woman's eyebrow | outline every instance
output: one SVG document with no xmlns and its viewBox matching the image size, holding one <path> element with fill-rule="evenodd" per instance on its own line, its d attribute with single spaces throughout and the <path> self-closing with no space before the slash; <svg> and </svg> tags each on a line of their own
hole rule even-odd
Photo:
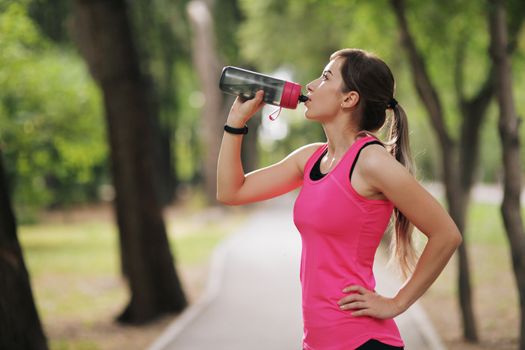
<svg viewBox="0 0 525 350">
<path fill-rule="evenodd" d="M 325 73 L 330 73 L 332 76 L 333 74 L 330 70 L 326 70 L 322 72 Z"/>
</svg>

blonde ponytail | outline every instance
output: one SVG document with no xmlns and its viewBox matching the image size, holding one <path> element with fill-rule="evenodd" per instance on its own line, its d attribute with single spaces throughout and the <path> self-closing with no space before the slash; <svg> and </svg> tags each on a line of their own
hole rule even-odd
<svg viewBox="0 0 525 350">
<path fill-rule="evenodd" d="M 390 245 L 391 256 L 390 261 L 397 260 L 404 278 L 406 278 L 412 273 L 417 259 L 417 255 L 413 245 L 412 235 L 414 227 L 406 217 L 396 208 L 394 208 L 394 231 Z M 389 137 L 389 141 L 386 143 L 390 152 L 402 165 L 406 167 L 411 174 L 415 175 L 415 169 L 411 155 L 408 130 L 408 120 L 405 112 L 401 106 L 396 102 L 391 108 L 394 115 L 390 126 Z"/>
</svg>

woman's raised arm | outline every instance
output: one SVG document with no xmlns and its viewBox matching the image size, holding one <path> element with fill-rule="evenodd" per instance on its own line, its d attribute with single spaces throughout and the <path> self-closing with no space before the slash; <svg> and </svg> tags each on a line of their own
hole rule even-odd
<svg viewBox="0 0 525 350">
<path fill-rule="evenodd" d="M 288 192 L 300 186 L 303 178 L 303 168 L 307 160 L 321 144 L 311 144 L 298 149 L 276 164 L 245 174 L 242 166 L 241 155 L 242 135 L 232 134 L 225 132 L 223 137 L 218 159 L 217 174 L 217 199 L 224 204 L 233 205 L 239 205 L 268 199 Z M 254 99 L 243 102 L 237 97 L 229 114 L 226 124 L 231 127 L 242 128 L 246 123 L 262 106 L 263 91 L 258 91 Z"/>
</svg>

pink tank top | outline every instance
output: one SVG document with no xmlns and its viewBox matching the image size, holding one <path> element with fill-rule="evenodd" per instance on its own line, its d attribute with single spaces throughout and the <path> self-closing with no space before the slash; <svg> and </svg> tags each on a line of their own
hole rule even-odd
<svg viewBox="0 0 525 350">
<path fill-rule="evenodd" d="M 393 319 L 382 320 L 366 316 L 354 317 L 349 310 L 341 310 L 336 302 L 346 295 L 342 291 L 345 287 L 354 284 L 360 285 L 370 290 L 375 290 L 375 281 L 372 268 L 376 250 L 389 222 L 393 209 L 393 204 L 387 200 L 373 200 L 363 197 L 352 187 L 349 175 L 356 156 L 367 143 L 378 140 L 370 135 L 356 140 L 332 170 L 319 180 L 311 180 L 310 175 L 313 166 L 327 148 L 326 144 L 317 149 L 307 162 L 304 169 L 303 185 L 294 205 L 294 222 L 301 235 L 302 245 L 300 276 L 302 287 L 302 301 L 304 328 L 303 347 L 307 350 L 347 350 L 356 348 L 372 338 L 394 346 L 404 346 L 397 327 Z"/>
</svg>

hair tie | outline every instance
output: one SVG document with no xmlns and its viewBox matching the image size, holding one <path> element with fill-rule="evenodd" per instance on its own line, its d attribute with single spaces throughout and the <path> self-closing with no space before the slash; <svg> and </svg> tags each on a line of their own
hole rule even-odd
<svg viewBox="0 0 525 350">
<path fill-rule="evenodd" d="M 394 98 L 393 97 L 387 105 L 387 108 L 391 108 L 391 109 L 395 108 L 398 103 L 398 101 Z"/>
</svg>

